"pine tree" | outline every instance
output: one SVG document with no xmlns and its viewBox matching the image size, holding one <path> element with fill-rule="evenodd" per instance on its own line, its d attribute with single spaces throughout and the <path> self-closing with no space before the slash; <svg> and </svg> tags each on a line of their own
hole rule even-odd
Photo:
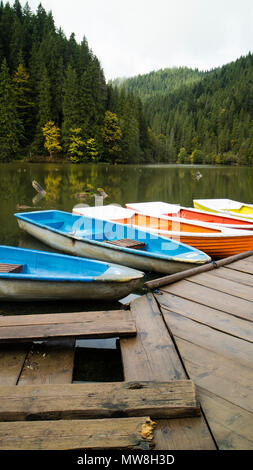
<svg viewBox="0 0 253 470">
<path fill-rule="evenodd" d="M 19 65 L 13 77 L 13 86 L 15 97 L 17 111 L 20 119 L 23 124 L 24 130 L 24 140 L 22 143 L 25 145 L 31 141 L 34 130 L 34 124 L 33 126 L 34 118 L 34 110 L 35 104 L 32 100 L 32 94 L 30 84 L 30 78 L 29 74 L 26 69 L 21 63 Z"/>
<path fill-rule="evenodd" d="M 63 86 L 63 94 L 62 111 L 63 115 L 62 132 L 63 140 L 64 144 L 64 148 L 67 149 L 69 144 L 71 132 L 70 129 L 80 128 L 80 122 L 79 95 L 78 79 L 76 71 L 69 65 L 68 65 Z"/>
<path fill-rule="evenodd" d="M 23 134 L 22 124 L 18 116 L 11 78 L 8 69 L 6 60 L 4 59 L 1 67 L 0 76 L 0 156 L 1 160 L 14 158 L 14 157 L 19 149 L 19 144 Z"/>
<path fill-rule="evenodd" d="M 116 114 L 109 111 L 106 111 L 104 119 L 104 125 L 101 130 L 105 150 L 104 154 L 107 161 L 111 161 L 113 164 L 117 161 L 120 156 L 121 149 L 120 145 L 122 136 L 122 132 L 120 127 L 118 118 Z"/>
<path fill-rule="evenodd" d="M 43 149 L 44 140 L 43 138 L 42 129 L 48 121 L 52 120 L 51 102 L 50 87 L 50 83 L 45 65 L 42 65 L 41 70 L 40 79 L 38 85 L 37 111 L 37 122 L 35 136 L 32 148 L 34 152 L 40 153 Z"/>
</svg>

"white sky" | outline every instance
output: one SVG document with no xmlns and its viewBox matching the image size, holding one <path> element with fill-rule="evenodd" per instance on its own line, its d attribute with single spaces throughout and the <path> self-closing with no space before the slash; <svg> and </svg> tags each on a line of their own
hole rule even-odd
<svg viewBox="0 0 253 470">
<path fill-rule="evenodd" d="M 123 76 L 127 77 L 145 73 L 163 68 L 178 66 L 185 66 L 207 70 L 217 67 L 235 60 L 241 56 L 253 51 L 253 0 L 96 0 L 41 0 L 42 5 L 47 11 L 51 10 L 57 27 L 61 27 L 68 38 L 73 31 L 79 43 L 84 34 L 87 38 L 89 46 L 100 61 L 107 80 Z M 27 0 L 31 8 L 35 12 L 40 2 L 39 0 Z M 20 0 L 21 4 L 25 6 L 26 0 Z"/>
</svg>

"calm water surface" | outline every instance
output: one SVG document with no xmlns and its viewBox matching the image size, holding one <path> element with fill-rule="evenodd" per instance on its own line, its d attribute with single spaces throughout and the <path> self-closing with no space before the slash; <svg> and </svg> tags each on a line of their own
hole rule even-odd
<svg viewBox="0 0 253 470">
<path fill-rule="evenodd" d="M 83 164 L 79 165 L 67 164 L 29 164 L 16 162 L 7 164 L 0 164 L 0 199 L 1 203 L 0 220 L 0 243 L 26 247 L 31 248 L 38 247 L 38 242 L 21 232 L 13 213 L 34 210 L 58 209 L 70 212 L 76 204 L 94 205 L 97 192 L 101 187 L 108 196 L 104 200 L 104 204 L 110 204 L 115 203 L 124 205 L 129 202 L 162 201 L 180 204 L 186 206 L 192 206 L 193 198 L 228 198 L 246 202 L 253 203 L 253 168 L 243 167 L 188 166 L 174 165 L 147 165 L 139 166 L 129 165 Z M 39 201 L 35 200 L 38 193 L 31 185 L 34 179 L 46 190 L 46 196 Z M 86 197 L 80 199 L 80 194 L 88 189 Z M 197 171 L 201 173 L 201 179 L 196 178 Z M 28 206 L 25 209 L 19 206 Z M 45 250 L 45 245 L 40 247 Z"/>
<path fill-rule="evenodd" d="M 243 167 L 161 165 L 129 165 L 83 164 L 77 165 L 69 164 L 25 163 L 15 162 L 7 164 L 0 164 L 0 243 L 22 247 L 53 251 L 19 229 L 14 213 L 35 210 L 55 209 L 69 211 L 77 204 L 94 205 L 99 189 L 103 189 L 108 196 L 104 199 L 104 204 L 116 203 L 122 205 L 132 202 L 161 201 L 180 204 L 184 206 L 192 206 L 193 198 L 228 198 L 253 204 L 253 168 Z M 122 375 L 119 351 L 116 347 L 116 342 L 112 340 L 103 340 L 89 343 L 85 349 L 84 342 L 78 342 L 79 347 L 76 354 L 74 380 L 101 380 L 101 372 L 98 377 L 93 375 L 94 370 L 106 370 L 103 379 L 107 381 L 116 380 L 122 380 Z M 107 308 L 116 309 L 122 305 L 117 302 L 104 305 L 96 303 L 71 302 L 58 303 L 25 303 L 19 304 L 0 302 L 0 314 L 37 313 L 92 310 Z M 38 201 L 38 194 L 32 186 L 33 179 L 37 181 L 46 192 L 46 196 Z M 197 172 L 201 172 L 201 178 L 197 179 Z M 112 357 L 110 351 L 113 347 L 115 352 Z M 80 196 L 84 191 L 86 195 Z M 109 348 L 107 353 L 104 348 Z"/>
</svg>

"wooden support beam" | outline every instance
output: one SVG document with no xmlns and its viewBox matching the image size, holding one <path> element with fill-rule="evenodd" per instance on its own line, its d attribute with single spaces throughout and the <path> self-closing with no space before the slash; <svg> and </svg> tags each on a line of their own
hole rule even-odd
<svg viewBox="0 0 253 470">
<path fill-rule="evenodd" d="M 153 446 L 153 431 L 155 424 L 147 417 L 141 418 L 110 419 L 84 420 L 72 420 L 21 422 L 0 422 L 0 450 L 81 450 L 85 449 L 90 450 L 112 449 L 127 450 L 131 449 L 136 450 L 150 450 Z"/>
<path fill-rule="evenodd" d="M 172 339 L 165 325 L 163 318 L 156 302 L 152 294 L 148 294 L 137 299 L 131 303 L 131 310 L 136 322 L 138 334 L 135 338 L 121 339 L 120 343 L 122 355 L 125 380 L 129 381 L 138 380 L 155 380 L 159 381 L 185 379 L 187 376 L 182 363 Z M 204 418 L 201 414 L 201 417 L 183 419 L 163 420 L 159 420 L 155 433 L 156 450 L 215 450 L 216 446 L 210 433 Z"/>
<path fill-rule="evenodd" d="M 87 312 L 63 314 L 24 315 L 20 316 L 4 316 L 0 317 L 0 342 L 41 340 L 71 338 L 71 337 L 80 338 L 103 338 L 129 336 L 136 335 L 136 328 L 130 312 L 125 310 L 115 311 Z"/>
<path fill-rule="evenodd" d="M 148 416 L 152 418 L 170 418 L 196 416 L 200 416 L 200 408 L 196 401 L 194 383 L 188 379 L 183 381 L 159 382 L 138 382 L 69 384 L 65 385 L 34 385 L 18 387 L 0 387 L 0 421 L 10 421 L 37 420 L 98 418 L 119 417 L 131 417 Z"/>
</svg>

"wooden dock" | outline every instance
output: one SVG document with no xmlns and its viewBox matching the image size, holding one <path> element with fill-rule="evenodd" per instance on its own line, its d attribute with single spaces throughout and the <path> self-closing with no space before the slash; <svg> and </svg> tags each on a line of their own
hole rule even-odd
<svg viewBox="0 0 253 470">
<path fill-rule="evenodd" d="M 162 285 L 157 289 L 133 301 L 128 309 L 109 312 L 88 312 L 65 314 L 6 316 L 0 317 L 0 449 L 133 449 L 180 450 L 253 449 L 253 404 L 252 399 L 253 385 L 253 298 L 252 294 L 253 278 L 253 254 L 243 259 L 231 260 L 229 264 L 197 274 L 186 272 L 184 279 Z M 119 337 L 125 382 L 72 384 L 76 338 L 115 337 Z"/>
</svg>

